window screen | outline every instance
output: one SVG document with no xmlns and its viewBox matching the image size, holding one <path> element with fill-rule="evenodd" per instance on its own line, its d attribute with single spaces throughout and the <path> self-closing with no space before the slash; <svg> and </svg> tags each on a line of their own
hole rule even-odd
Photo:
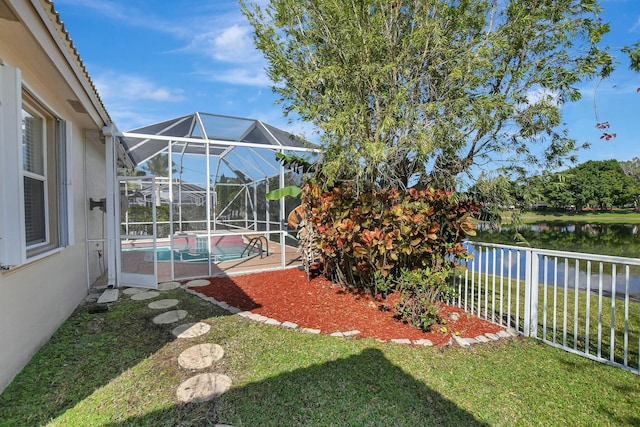
<svg viewBox="0 0 640 427">
<path fill-rule="evenodd" d="M 47 242 L 47 227 L 45 219 L 46 215 L 47 181 L 45 163 L 46 154 L 45 139 L 45 129 L 44 118 L 23 107 L 22 112 L 22 141 L 23 163 L 24 195 L 25 229 L 27 247 Z"/>
</svg>

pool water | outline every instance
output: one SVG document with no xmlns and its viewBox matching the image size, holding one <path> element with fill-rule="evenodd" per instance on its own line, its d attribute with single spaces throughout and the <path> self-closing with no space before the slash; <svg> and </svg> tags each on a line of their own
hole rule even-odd
<svg viewBox="0 0 640 427">
<path fill-rule="evenodd" d="M 173 254 L 173 261 L 178 262 L 208 262 L 209 258 L 207 252 L 199 250 L 180 250 L 176 249 L 172 252 L 170 247 L 157 247 L 157 258 L 158 262 L 170 262 Z M 257 249 L 252 250 L 242 256 L 243 251 L 247 248 L 245 244 L 234 245 L 214 246 L 211 249 L 211 258 L 212 262 L 218 262 L 234 260 L 255 255 L 258 253 Z M 136 248 L 131 250 L 148 252 L 151 257 L 152 248 Z"/>
<path fill-rule="evenodd" d="M 227 261 L 240 259 L 243 252 L 246 248 L 246 245 L 242 244 L 243 245 L 235 245 L 215 246 L 211 248 L 211 258 L 213 262 Z M 206 251 L 173 250 L 173 257 L 174 261 L 185 262 L 208 262 L 208 255 Z M 164 250 L 158 252 L 158 261 L 169 261 L 171 257 L 171 253 L 170 248 L 161 248 Z M 258 252 L 250 251 L 243 256 L 246 257 L 256 254 Z"/>
</svg>

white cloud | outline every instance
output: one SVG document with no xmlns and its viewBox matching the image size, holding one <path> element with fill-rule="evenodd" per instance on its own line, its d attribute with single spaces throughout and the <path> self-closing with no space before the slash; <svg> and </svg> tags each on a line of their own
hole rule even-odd
<svg viewBox="0 0 640 427">
<path fill-rule="evenodd" d="M 168 117 L 162 117 L 147 113 L 145 110 L 141 111 L 133 105 L 116 104 L 115 106 L 109 108 L 110 115 L 115 122 L 121 132 L 133 129 L 153 123 L 168 119 Z"/>
<path fill-rule="evenodd" d="M 184 50 L 196 54 L 203 54 L 217 61 L 223 62 L 240 64 L 253 63 L 263 61 L 263 56 L 254 46 L 250 27 L 241 25 L 235 24 L 220 31 L 202 33 L 195 35 Z"/>
<path fill-rule="evenodd" d="M 165 49 L 164 53 L 189 55 L 195 58 L 194 67 L 207 70 L 194 73 L 211 81 L 250 86 L 268 86 L 270 81 L 263 70 L 266 62 L 261 52 L 254 46 L 252 32 L 236 1 L 230 0 L 196 3 L 185 10 L 176 5 L 160 10 L 155 7 L 157 3 L 149 1 L 135 2 L 120 0 L 57 0 L 58 3 L 86 9 L 107 19 L 128 27 L 144 28 L 169 35 L 173 40 L 165 42 L 161 34 L 156 34 L 159 46 L 175 45 L 176 40 L 183 47 Z M 185 99 L 180 92 L 155 85 L 143 79 L 132 76 L 118 77 L 110 75 L 95 79 L 101 93 L 106 93 L 117 92 L 119 96 L 131 98 L 136 97 L 161 101 L 179 101 Z M 258 3 L 263 7 L 268 4 L 268 0 L 262 0 Z M 231 69 L 226 64 L 233 64 Z"/>
<path fill-rule="evenodd" d="M 248 60 L 260 60 L 262 57 L 254 47 L 250 29 L 250 27 L 235 25 L 226 29 L 214 39 L 215 52 L 214 53 L 216 59 L 228 62 L 245 62 Z"/>
<path fill-rule="evenodd" d="M 527 101 L 528 104 L 532 105 L 540 103 L 541 101 L 545 101 L 550 102 L 555 105 L 558 105 L 558 93 L 548 89 L 540 88 L 539 89 L 533 90 L 528 91 L 526 95 Z"/>
<path fill-rule="evenodd" d="M 638 30 L 640 30 L 640 18 L 639 16 L 635 24 L 630 28 L 629 32 L 634 32 Z"/>
<path fill-rule="evenodd" d="M 264 87 L 272 85 L 272 83 L 264 71 L 261 67 L 253 67 L 249 68 L 234 68 L 212 72 L 202 73 L 208 79 L 212 81 L 233 84 Z"/>
<path fill-rule="evenodd" d="M 184 92 L 180 89 L 173 89 L 157 85 L 153 82 L 142 77 L 112 72 L 101 74 L 93 78 L 93 80 L 100 95 L 104 100 L 150 100 L 164 102 L 181 102 L 185 100 Z"/>
<path fill-rule="evenodd" d="M 188 25 L 182 25 L 171 19 L 162 18 L 153 10 L 145 10 L 127 2 L 107 0 L 56 0 L 55 4 L 65 4 L 80 8 L 85 8 L 103 16 L 108 19 L 121 22 L 128 26 L 148 29 L 164 33 L 171 34 L 177 37 L 182 37 L 189 33 L 192 27 Z"/>
</svg>

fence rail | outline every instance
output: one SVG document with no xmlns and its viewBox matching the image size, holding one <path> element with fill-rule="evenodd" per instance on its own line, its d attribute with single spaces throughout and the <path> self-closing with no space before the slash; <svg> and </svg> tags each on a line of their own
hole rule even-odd
<svg viewBox="0 0 640 427">
<path fill-rule="evenodd" d="M 595 360 L 623 368 L 640 374 L 639 358 L 640 348 L 640 260 L 638 259 L 510 246 L 468 241 L 468 250 L 474 256 L 465 262 L 466 269 L 455 277 L 457 293 L 454 303 L 469 313 L 502 326 L 514 328 L 524 335 L 539 339 L 548 344 Z"/>
</svg>

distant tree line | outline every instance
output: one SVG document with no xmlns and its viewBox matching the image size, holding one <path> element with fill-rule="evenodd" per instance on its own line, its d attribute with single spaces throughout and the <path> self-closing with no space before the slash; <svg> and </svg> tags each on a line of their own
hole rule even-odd
<svg viewBox="0 0 640 427">
<path fill-rule="evenodd" d="M 581 210 L 586 208 L 601 209 L 609 209 L 615 207 L 633 206 L 637 208 L 640 204 L 640 159 L 635 158 L 628 161 L 607 160 L 601 161 L 588 161 L 571 168 L 557 172 L 546 172 L 530 177 L 525 181 L 516 182 L 505 176 L 494 178 L 481 178 L 470 190 L 484 205 L 488 213 L 510 208 L 515 209 L 539 208 Z M 495 205 L 497 200 L 501 200 L 500 205 Z"/>
<path fill-rule="evenodd" d="M 549 207 L 558 209 L 563 208 L 574 208 L 578 210 L 585 208 L 605 209 L 633 204 L 637 205 L 640 192 L 639 170 L 640 162 L 637 158 L 627 162 L 620 162 L 616 160 L 596 161 L 588 161 L 567 170 L 560 172 L 546 174 L 532 178 L 529 182 L 530 189 L 541 195 L 541 199 L 547 203 Z M 632 167 L 635 161 L 636 167 Z"/>
</svg>

